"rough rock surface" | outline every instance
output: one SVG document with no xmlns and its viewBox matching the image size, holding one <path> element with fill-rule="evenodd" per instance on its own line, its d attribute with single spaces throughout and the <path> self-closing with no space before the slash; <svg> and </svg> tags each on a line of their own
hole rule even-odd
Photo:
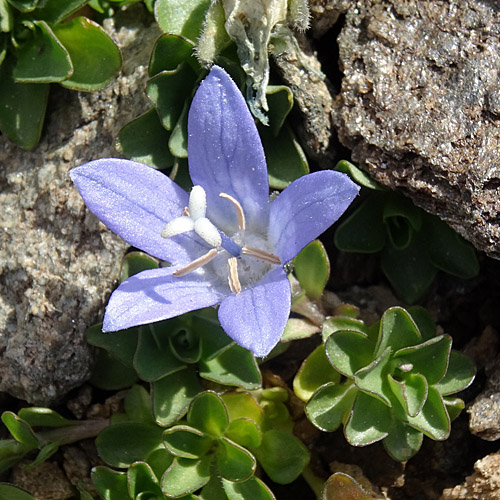
<svg viewBox="0 0 500 500">
<path fill-rule="evenodd" d="M 384 185 L 401 190 L 427 211 L 437 214 L 476 246 L 496 258 L 500 257 L 500 4 L 494 0 L 463 0 L 459 2 L 418 0 L 358 0 L 352 2 L 345 15 L 345 24 L 338 39 L 341 69 L 343 73 L 342 88 L 335 105 L 334 118 L 341 142 L 353 150 L 353 159 Z M 344 2 L 334 2 L 342 11 Z"/>
<path fill-rule="evenodd" d="M 440 500 L 500 500 L 500 453 L 494 453 L 483 458 L 475 463 L 474 468 L 474 472 L 471 476 L 467 477 L 465 483 L 448 489 L 444 490 Z"/>
<path fill-rule="evenodd" d="M 143 13 L 142 6 L 136 5 L 113 22 L 124 24 L 115 28 L 112 35 L 122 50 L 124 61 L 123 72 L 113 84 L 101 92 L 88 94 L 65 91 L 58 87 L 52 88 L 51 101 L 41 143 L 32 153 L 24 151 L 0 136 L 0 207 L 1 217 L 0 248 L 0 390 L 35 404 L 50 404 L 88 377 L 92 354 L 84 339 L 85 329 L 98 320 L 112 283 L 118 278 L 121 259 L 127 245 L 108 231 L 89 213 L 69 179 L 68 172 L 74 166 L 96 158 L 116 155 L 114 140 L 120 128 L 144 110 L 146 105 L 143 92 L 149 54 L 157 34 L 156 28 L 145 29 L 147 18 Z"/>
</svg>

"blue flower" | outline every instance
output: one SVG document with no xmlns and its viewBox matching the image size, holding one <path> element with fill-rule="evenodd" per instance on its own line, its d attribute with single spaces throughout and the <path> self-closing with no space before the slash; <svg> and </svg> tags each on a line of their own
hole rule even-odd
<svg viewBox="0 0 500 500">
<path fill-rule="evenodd" d="M 75 168 L 70 174 L 88 208 L 109 228 L 130 244 L 172 265 L 142 272 L 124 281 L 113 293 L 106 308 L 103 330 L 109 332 L 167 319 L 197 309 L 220 304 L 218 315 L 222 327 L 231 338 L 260 357 L 266 356 L 280 339 L 289 316 L 291 304 L 290 284 L 283 266 L 338 219 L 358 193 L 358 186 L 343 174 L 332 171 L 316 172 L 297 179 L 270 203 L 267 169 L 263 149 L 254 121 L 238 88 L 223 69 L 214 66 L 199 88 L 193 100 L 188 116 L 188 148 L 189 170 L 194 186 L 190 195 L 160 172 L 140 163 L 121 159 L 100 159 Z"/>
</svg>

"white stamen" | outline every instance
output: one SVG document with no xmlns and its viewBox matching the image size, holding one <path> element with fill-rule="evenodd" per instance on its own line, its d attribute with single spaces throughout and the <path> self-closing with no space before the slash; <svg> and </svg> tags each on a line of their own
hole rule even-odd
<svg viewBox="0 0 500 500">
<path fill-rule="evenodd" d="M 206 199 L 206 192 L 201 186 L 197 185 L 192 188 L 189 199 L 189 212 L 191 217 L 195 221 L 201 218 L 205 217 L 207 204 Z"/>
<path fill-rule="evenodd" d="M 214 259 L 217 254 L 217 250 L 213 248 L 211 250 L 202 256 L 196 259 L 183 268 L 180 269 L 173 272 L 173 276 L 177 277 L 181 277 L 203 266 L 209 262 Z"/>
<path fill-rule="evenodd" d="M 208 244 L 213 247 L 220 247 L 222 243 L 222 239 L 220 233 L 214 225 L 209 219 L 204 217 L 197 219 L 194 223 L 194 229 L 197 234 Z"/>
<path fill-rule="evenodd" d="M 280 265 L 282 264 L 281 259 L 277 256 L 271 253 L 252 247 L 244 246 L 241 251 L 242 254 L 250 256 L 272 264 Z"/>
<path fill-rule="evenodd" d="M 228 278 L 229 286 L 232 292 L 236 294 L 240 293 L 242 288 L 239 279 L 237 267 L 237 260 L 234 256 L 228 259 Z"/>
<path fill-rule="evenodd" d="M 171 220 L 161 232 L 161 238 L 169 238 L 174 236 L 180 234 L 190 231 L 194 229 L 194 225 L 193 221 L 190 217 L 182 216 L 175 219 Z"/>
<path fill-rule="evenodd" d="M 233 197 L 228 194 L 224 193 L 220 193 L 219 196 L 231 202 L 234 206 L 236 210 L 238 221 L 238 226 L 240 230 L 245 230 L 246 224 L 246 222 L 244 212 L 242 207 L 240 203 Z"/>
</svg>

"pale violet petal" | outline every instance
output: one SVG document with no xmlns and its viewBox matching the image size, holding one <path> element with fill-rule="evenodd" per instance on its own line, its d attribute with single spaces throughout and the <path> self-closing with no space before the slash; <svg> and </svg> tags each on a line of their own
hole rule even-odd
<svg viewBox="0 0 500 500">
<path fill-rule="evenodd" d="M 207 243 L 211 246 L 217 248 L 221 246 L 222 240 L 221 236 L 217 228 L 213 225 L 211 221 L 204 217 L 202 217 L 194 222 L 194 229 L 199 236 Z"/>
<path fill-rule="evenodd" d="M 214 305 L 220 302 L 224 297 L 223 287 L 219 288 L 214 286 L 212 276 L 200 270 L 181 277 L 172 277 L 173 267 L 144 271 L 127 279 L 113 292 L 106 308 L 103 325 L 103 332 L 115 331 L 172 318 L 190 311 Z"/>
<path fill-rule="evenodd" d="M 122 159 L 99 159 L 70 170 L 70 176 L 88 207 L 104 224 L 130 244 L 160 259 L 182 264 L 189 262 L 196 255 L 206 252 L 206 247 L 193 232 L 167 239 L 161 237 L 161 233 L 169 221 L 182 215 L 184 209 L 188 201 L 187 193 L 159 171 L 140 163 Z"/>
<path fill-rule="evenodd" d="M 182 216 L 177 218 L 170 221 L 165 227 L 162 231 L 161 236 L 164 238 L 170 238 L 177 235 L 185 233 L 194 229 L 194 222 L 190 217 Z"/>
<path fill-rule="evenodd" d="M 190 193 L 189 200 L 189 213 L 193 220 L 195 221 L 200 218 L 205 217 L 206 213 L 207 204 L 206 199 L 206 195 L 205 191 L 202 186 L 197 185 L 192 188 Z"/>
<path fill-rule="evenodd" d="M 284 264 L 297 255 L 307 244 L 316 238 L 332 225 L 344 212 L 359 192 L 359 186 L 343 173 L 327 170 L 306 175 L 296 180 L 281 193 L 271 205 L 270 213 L 269 242 L 272 247 L 271 251 L 280 257 Z"/>
<path fill-rule="evenodd" d="M 240 345 L 252 351 L 256 356 L 265 357 L 279 341 L 283 332 L 290 314 L 291 300 L 290 284 L 284 271 L 280 266 L 271 271 L 255 286 L 244 290 L 238 294 L 232 294 L 226 297 L 221 303 L 218 314 L 221 325 L 227 334 Z"/>
<path fill-rule="evenodd" d="M 194 184 L 203 185 L 207 195 L 207 216 L 221 230 L 229 234 L 238 229 L 236 211 L 225 199 L 219 197 L 220 192 L 228 194 L 234 198 L 242 205 L 246 218 L 247 226 L 253 230 L 262 231 L 267 230 L 269 190 L 266 163 L 260 138 L 254 120 L 249 111 L 242 94 L 226 72 L 222 68 L 214 66 L 197 91 L 191 105 L 188 118 L 188 154 L 190 175 Z"/>
</svg>

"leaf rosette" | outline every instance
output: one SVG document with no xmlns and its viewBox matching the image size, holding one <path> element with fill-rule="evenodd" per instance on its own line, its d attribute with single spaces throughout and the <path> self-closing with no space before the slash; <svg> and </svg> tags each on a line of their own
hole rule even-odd
<svg viewBox="0 0 500 500">
<path fill-rule="evenodd" d="M 451 349 L 452 338 L 445 334 L 437 335 L 433 321 L 424 309 L 417 307 L 407 310 L 395 306 L 386 311 L 379 322 L 369 327 L 359 320 L 351 320 L 346 323 L 345 318 L 330 318 L 324 328 L 328 333 L 323 344 L 306 359 L 294 382 L 295 393 L 306 402 L 306 414 L 315 426 L 325 431 L 334 431 L 343 423 L 346 438 L 353 446 L 363 446 L 382 441 L 388 453 L 395 459 L 401 461 L 407 460 L 419 450 L 424 435 L 436 440 L 445 440 L 449 435 L 451 422 L 464 407 L 463 401 L 453 395 L 469 386 L 476 374 L 472 360 L 465 355 Z M 311 361 L 330 372 L 324 377 L 312 374 Z M 312 393 L 314 381 L 317 381 L 316 390 Z M 332 376 L 331 366 L 337 373 Z"/>
</svg>

